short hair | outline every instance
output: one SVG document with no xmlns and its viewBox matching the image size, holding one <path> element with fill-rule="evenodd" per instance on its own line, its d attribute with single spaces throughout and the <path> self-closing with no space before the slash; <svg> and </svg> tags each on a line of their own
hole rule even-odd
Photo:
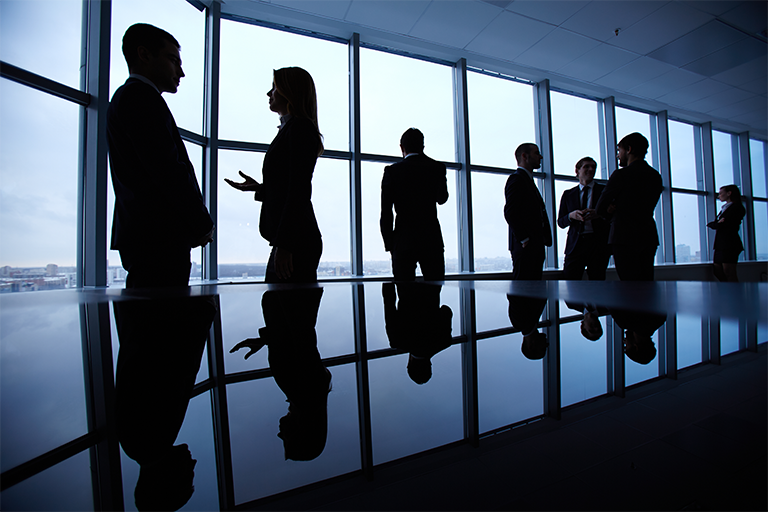
<svg viewBox="0 0 768 512">
<path fill-rule="evenodd" d="M 521 346 L 521 352 L 528 360 L 539 360 L 544 358 L 547 352 L 548 342 L 546 334 L 537 331 L 529 336 L 524 336 L 522 345 Z"/>
<path fill-rule="evenodd" d="M 135 67 L 139 63 L 138 52 L 138 46 L 145 46 L 151 53 L 156 54 L 164 47 L 166 42 L 173 44 L 176 48 L 181 49 L 180 44 L 171 34 L 164 30 L 149 24 L 142 23 L 138 23 L 129 27 L 123 36 L 122 51 L 127 63 L 129 70 Z"/>
<path fill-rule="evenodd" d="M 591 157 L 587 156 L 582 158 L 576 163 L 576 169 L 580 169 L 587 162 L 591 162 L 595 164 L 596 167 L 598 165 L 597 164 L 596 160 Z"/>
<path fill-rule="evenodd" d="M 629 359 L 641 365 L 646 365 L 655 359 L 657 352 L 656 346 L 652 339 L 651 335 L 644 335 L 634 331 L 627 330 L 624 339 L 624 352 Z M 633 333 L 634 343 L 626 341 L 632 334 L 629 333 Z"/>
<path fill-rule="evenodd" d="M 423 151 L 424 147 L 424 137 L 422 132 L 419 129 L 411 127 L 402 134 L 400 141 L 400 144 L 406 153 L 414 153 Z"/>
<path fill-rule="evenodd" d="M 725 189 L 726 192 L 731 192 L 731 202 L 741 204 L 742 202 L 741 194 L 739 188 L 733 184 L 724 186 L 720 188 Z"/>
<path fill-rule="evenodd" d="M 529 154 L 533 149 L 539 147 L 534 143 L 524 143 L 519 145 L 515 152 L 515 156 L 518 161 L 520 160 L 523 154 Z"/>
<path fill-rule="evenodd" d="M 643 135 L 637 132 L 635 132 L 625 136 L 618 144 L 618 146 L 626 150 L 631 150 L 630 153 L 639 157 L 644 158 L 647 153 L 649 142 Z"/>
</svg>

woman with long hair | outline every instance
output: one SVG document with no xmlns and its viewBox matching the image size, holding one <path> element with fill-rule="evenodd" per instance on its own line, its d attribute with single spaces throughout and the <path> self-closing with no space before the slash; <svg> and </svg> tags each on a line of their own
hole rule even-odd
<svg viewBox="0 0 768 512">
<path fill-rule="evenodd" d="M 738 282 L 736 267 L 739 255 L 744 249 L 739 233 L 740 225 L 745 215 L 745 209 L 742 203 L 740 189 L 735 185 L 729 185 L 719 188 L 718 199 L 724 203 L 719 214 L 714 221 L 707 223 L 708 228 L 716 230 L 714 242 L 714 256 L 713 260 L 715 277 L 722 282 Z"/>
<path fill-rule="evenodd" d="M 318 129 L 316 91 L 312 76 L 300 67 L 289 67 L 273 71 L 273 87 L 267 94 L 269 98 L 269 109 L 280 116 L 279 130 L 264 158 L 262 172 L 263 184 L 240 171 L 243 182 L 238 183 L 225 178 L 228 184 L 241 191 L 254 192 L 254 200 L 262 202 L 260 221 L 260 233 L 272 246 L 264 281 L 270 283 L 317 282 L 317 268 L 322 251 L 322 241 L 311 201 L 312 191 L 312 178 L 317 158 L 323 151 L 322 137 Z"/>
</svg>

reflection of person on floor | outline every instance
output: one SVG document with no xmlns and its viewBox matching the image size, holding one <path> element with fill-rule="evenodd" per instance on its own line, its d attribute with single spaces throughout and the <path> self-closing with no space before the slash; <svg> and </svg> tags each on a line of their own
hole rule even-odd
<svg viewBox="0 0 768 512">
<path fill-rule="evenodd" d="M 543 358 L 546 354 L 548 343 L 547 337 L 544 333 L 540 333 L 537 328 L 538 321 L 541 316 L 546 305 L 546 299 L 538 299 L 507 294 L 507 298 L 509 303 L 508 312 L 510 321 L 513 326 L 520 331 L 523 336 L 523 342 L 521 348 L 523 355 L 530 360 L 538 360 Z"/>
<path fill-rule="evenodd" d="M 590 341 L 597 341 L 602 337 L 603 333 L 602 325 L 600 321 L 599 316 L 606 314 L 606 311 L 594 304 L 586 303 L 583 304 L 579 303 L 566 302 L 566 306 L 570 309 L 577 311 L 584 315 L 580 324 L 580 330 L 583 337 Z"/>
<path fill-rule="evenodd" d="M 246 359 L 265 345 L 269 347 L 269 364 L 275 380 L 289 402 L 288 414 L 280 419 L 278 436 L 282 439 L 286 459 L 301 461 L 313 460 L 323 452 L 327 436 L 327 399 L 331 384 L 331 374 L 324 366 L 317 348 L 316 324 L 318 312 L 323 293 L 323 288 L 270 291 L 265 292 L 262 298 L 262 304 L 265 327 L 259 329 L 260 338 L 243 340 L 229 351 L 234 352 L 243 348 L 249 348 Z"/>
<path fill-rule="evenodd" d="M 610 313 L 616 323 L 624 332 L 623 338 L 624 352 L 628 358 L 637 363 L 643 365 L 648 364 L 656 358 L 657 350 L 652 335 L 666 322 L 666 314 L 611 309 Z"/>
<path fill-rule="evenodd" d="M 404 282 L 396 284 L 392 283 L 383 283 L 382 290 L 386 330 L 391 347 L 410 352 L 407 369 L 410 377 L 416 384 L 423 384 L 429 381 L 432 375 L 431 357 L 452 345 L 452 320 L 453 314 L 449 306 L 440 304 L 441 286 L 437 285 Z M 396 306 L 396 294 L 399 299 Z"/>
<path fill-rule="evenodd" d="M 174 445 L 184 419 L 200 364 L 210 326 L 216 312 L 215 302 L 210 298 L 197 297 L 166 300 L 115 301 L 114 305 L 116 325 L 120 344 L 116 374 L 116 405 L 118 438 L 126 455 L 140 464 L 140 473 L 134 495 L 136 507 L 140 510 L 175 510 L 186 504 L 193 492 L 194 467 L 196 463 L 186 444 Z"/>
</svg>

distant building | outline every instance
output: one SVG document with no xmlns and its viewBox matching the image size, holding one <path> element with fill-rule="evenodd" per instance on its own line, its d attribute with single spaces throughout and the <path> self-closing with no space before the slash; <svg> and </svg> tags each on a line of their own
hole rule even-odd
<svg viewBox="0 0 768 512">
<path fill-rule="evenodd" d="M 691 247 L 685 244 L 680 244 L 676 246 L 676 262 L 680 263 L 681 262 L 691 262 Z"/>
</svg>

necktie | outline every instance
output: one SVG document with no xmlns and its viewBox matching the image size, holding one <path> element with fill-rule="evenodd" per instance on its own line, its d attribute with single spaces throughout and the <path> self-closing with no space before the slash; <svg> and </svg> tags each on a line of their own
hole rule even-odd
<svg viewBox="0 0 768 512">
<path fill-rule="evenodd" d="M 581 209 L 583 210 L 588 208 L 588 203 L 589 187 L 583 187 L 582 193 L 581 204 Z"/>
</svg>

